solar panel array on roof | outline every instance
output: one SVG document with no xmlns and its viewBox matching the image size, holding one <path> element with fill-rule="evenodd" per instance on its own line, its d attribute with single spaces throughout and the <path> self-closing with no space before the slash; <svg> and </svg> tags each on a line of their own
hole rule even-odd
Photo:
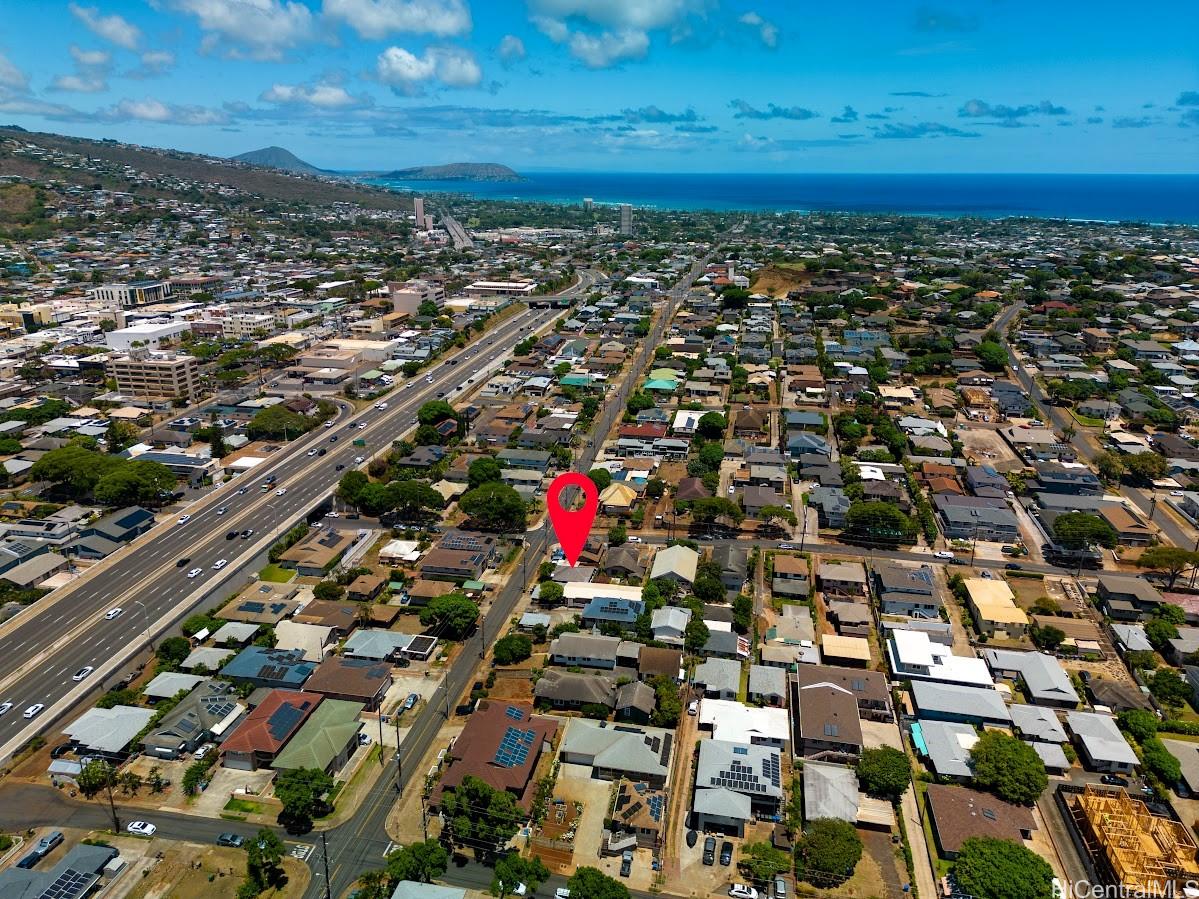
<svg viewBox="0 0 1199 899">
<path fill-rule="evenodd" d="M 205 709 L 211 717 L 222 719 L 233 712 L 237 704 L 232 700 L 224 696 L 211 696 L 202 700 Z"/>
<path fill-rule="evenodd" d="M 521 766 L 526 762 L 536 736 L 536 731 L 532 729 L 525 730 L 509 725 L 494 758 L 495 763 L 502 767 L 509 768 Z"/>
<path fill-rule="evenodd" d="M 520 721 L 524 720 L 524 713 L 522 710 L 512 706 L 508 706 L 505 712 L 506 716 L 514 720 Z"/>
<path fill-rule="evenodd" d="M 258 601 L 244 601 L 239 607 L 239 611 L 241 611 L 252 614 L 261 614 L 265 609 L 265 604 Z"/>
<path fill-rule="evenodd" d="M 306 700 L 297 706 L 289 703 L 285 703 L 277 708 L 270 716 L 267 723 L 267 729 L 272 739 L 282 742 L 288 736 L 311 705 L 310 701 Z"/>
<path fill-rule="evenodd" d="M 656 821 L 661 821 L 663 816 L 664 802 L 664 797 L 661 795 L 652 795 L 646 800 L 651 818 Z"/>
<path fill-rule="evenodd" d="M 83 873 L 72 869 L 66 869 L 56 879 L 41 895 L 40 899 L 76 899 L 86 894 L 96 879 L 95 875 Z"/>
<path fill-rule="evenodd" d="M 745 793 L 764 793 L 768 791 L 763 779 L 768 779 L 776 788 L 780 784 L 777 755 L 762 760 L 763 771 L 761 777 L 746 765 L 735 759 L 731 763 L 728 769 L 720 770 L 717 775 L 709 778 L 710 785 L 722 787 Z"/>
</svg>

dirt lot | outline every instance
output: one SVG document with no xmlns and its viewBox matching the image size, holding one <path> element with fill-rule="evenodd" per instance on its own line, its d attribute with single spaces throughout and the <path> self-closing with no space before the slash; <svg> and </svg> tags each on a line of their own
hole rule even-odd
<svg viewBox="0 0 1199 899">
<path fill-rule="evenodd" d="M 965 456 L 980 465 L 990 465 L 1000 472 L 1019 470 L 1025 466 L 999 433 L 992 429 L 972 427 L 961 427 L 956 430 L 956 435 L 963 445 Z"/>
<path fill-rule="evenodd" d="M 128 894 L 129 899 L 234 899 L 245 874 L 245 854 L 243 850 L 173 843 L 163 851 L 163 859 L 155 861 L 152 855 L 145 859 L 148 873 L 143 877 L 138 873 L 139 880 Z M 310 877 L 308 867 L 296 858 L 284 857 L 283 864 L 288 880 L 283 888 L 262 893 L 262 899 L 280 899 L 302 896 Z"/>
</svg>

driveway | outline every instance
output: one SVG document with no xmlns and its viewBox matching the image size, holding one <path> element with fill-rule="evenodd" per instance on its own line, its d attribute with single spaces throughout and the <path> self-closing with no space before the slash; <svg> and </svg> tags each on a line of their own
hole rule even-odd
<svg viewBox="0 0 1199 899">
<path fill-rule="evenodd" d="M 579 802 L 583 804 L 583 810 L 576 827 L 574 842 L 574 856 L 572 862 L 574 868 L 587 865 L 599 866 L 601 860 L 597 857 L 601 846 L 604 821 L 608 809 L 613 783 L 592 778 L 590 766 L 562 764 L 559 770 L 553 797 L 569 802 Z M 615 867 L 619 868 L 619 858 Z M 648 868 L 648 858 L 644 864 Z"/>
</svg>

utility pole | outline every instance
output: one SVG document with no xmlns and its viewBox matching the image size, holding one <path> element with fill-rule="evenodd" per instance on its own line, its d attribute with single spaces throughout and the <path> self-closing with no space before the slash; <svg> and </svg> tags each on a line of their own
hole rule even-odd
<svg viewBox="0 0 1199 899">
<path fill-rule="evenodd" d="M 395 788 L 398 795 L 402 797 L 403 786 L 402 773 L 402 760 L 400 738 L 399 714 L 395 718 L 396 724 L 396 741 L 397 745 L 396 754 L 396 773 Z"/>
<path fill-rule="evenodd" d="M 383 740 L 383 707 L 381 701 L 378 713 L 379 745 L 379 759 L 381 768 L 385 765 L 385 758 Z"/>
<path fill-rule="evenodd" d="M 325 899 L 331 899 L 331 888 L 328 861 L 328 854 L 326 833 L 323 830 L 321 834 L 322 850 L 322 859 L 324 871 L 325 885 Z"/>
<path fill-rule="evenodd" d="M 120 831 L 120 824 L 115 804 L 113 790 L 114 780 L 116 776 L 116 770 L 109 763 L 105 762 L 106 770 L 105 784 L 111 812 L 113 825 L 113 833 L 119 835 Z"/>
</svg>

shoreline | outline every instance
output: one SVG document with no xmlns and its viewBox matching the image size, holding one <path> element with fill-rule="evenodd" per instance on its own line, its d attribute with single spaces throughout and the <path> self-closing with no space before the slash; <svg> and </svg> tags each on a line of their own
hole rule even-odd
<svg viewBox="0 0 1199 899">
<path fill-rule="evenodd" d="M 892 175 L 856 176 L 724 176 L 714 185 L 692 175 L 665 176 L 675 182 L 663 193 L 660 179 L 612 173 L 533 173 L 522 182 L 398 181 L 373 177 L 353 180 L 400 194 L 440 194 L 480 201 L 577 206 L 590 195 L 594 206 L 609 209 L 625 204 L 651 213 L 744 213 L 789 215 L 836 214 L 958 219 L 1024 219 L 1110 226 L 1124 224 L 1146 227 L 1199 227 L 1199 175 L 1079 175 L 912 176 Z M 1167 214 L 1134 207 L 1154 205 L 1151 198 L 1144 202 L 1142 186 L 1147 178 L 1158 181 L 1171 208 Z M 1093 202 L 1095 187 L 1107 182 L 1117 194 L 1109 204 Z M 827 194 L 822 197 L 779 199 L 777 195 L 789 192 Z M 766 188 L 772 196 L 727 198 L 730 192 L 754 193 Z M 1055 199 L 1043 199 L 1047 182 L 1064 195 Z M 887 194 L 911 194 L 887 200 Z M 1194 191 L 1195 203 L 1186 200 Z M 922 200 L 915 194 L 932 194 Z M 1126 214 L 1120 207 L 1130 205 Z"/>
</svg>

